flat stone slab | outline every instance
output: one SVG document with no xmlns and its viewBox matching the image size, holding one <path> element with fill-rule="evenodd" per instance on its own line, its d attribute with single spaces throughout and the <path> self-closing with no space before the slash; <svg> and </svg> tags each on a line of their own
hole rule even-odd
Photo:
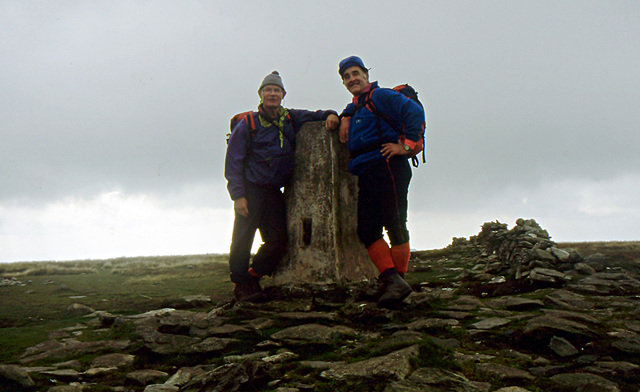
<svg viewBox="0 0 640 392">
<path fill-rule="evenodd" d="M 437 392 L 486 392 L 486 389 L 475 385 L 475 383 L 469 380 L 463 375 L 442 369 L 434 368 L 419 368 L 404 380 L 392 383 L 388 385 L 384 392 L 395 392 L 399 391 L 406 392 L 420 392 L 424 391 Z"/>
<path fill-rule="evenodd" d="M 55 359 L 62 360 L 77 357 L 86 354 L 94 353 L 105 350 L 120 351 L 125 349 L 130 346 L 130 341 L 126 340 L 116 341 L 109 340 L 105 341 L 81 342 L 74 339 L 65 339 L 65 342 L 57 342 L 49 344 L 38 345 L 28 349 L 20 360 L 21 364 L 31 363 L 43 359 Z"/>
<path fill-rule="evenodd" d="M 516 382 L 529 382 L 535 380 L 535 377 L 530 373 L 526 371 L 502 365 L 490 363 L 485 363 L 476 365 L 476 370 L 478 373 L 492 378 L 496 378 L 503 381 Z"/>
<path fill-rule="evenodd" d="M 508 324 L 512 322 L 512 320 L 507 318 L 487 318 L 476 323 L 469 325 L 469 328 L 483 330 L 487 330 L 503 326 Z"/>
<path fill-rule="evenodd" d="M 342 326 L 338 326 L 330 327 L 318 324 L 307 324 L 299 326 L 291 327 L 275 333 L 270 337 L 275 340 L 282 340 L 290 343 L 307 344 L 329 344 L 337 337 L 344 335 L 356 334 L 356 331 L 350 328 Z"/>
<path fill-rule="evenodd" d="M 136 358 L 134 355 L 117 353 L 113 353 L 97 357 L 91 362 L 91 366 L 95 368 L 102 367 L 117 367 L 115 368 L 131 366 Z"/>
<path fill-rule="evenodd" d="M 26 371 L 20 367 L 16 365 L 6 365 L 0 364 L 0 382 L 4 383 L 8 380 L 14 382 L 19 385 L 25 388 L 32 388 L 36 386 L 34 382 Z"/>
<path fill-rule="evenodd" d="M 364 378 L 369 379 L 382 378 L 396 380 L 404 380 L 411 372 L 411 368 L 410 359 L 419 356 L 419 351 L 418 346 L 414 345 L 387 355 L 358 362 L 341 365 L 337 365 L 321 373 L 321 377 L 333 380 L 344 380 L 358 378 Z"/>
<path fill-rule="evenodd" d="M 238 342 L 237 339 L 222 338 L 214 337 L 210 337 L 198 343 L 193 345 L 186 350 L 187 353 L 214 353 L 223 351 L 231 344 Z"/>
<path fill-rule="evenodd" d="M 541 339 L 548 341 L 553 335 L 572 335 L 580 338 L 593 339 L 598 338 L 599 334 L 587 326 L 577 322 L 559 317 L 545 316 L 539 316 L 528 321 L 523 331 L 524 334 L 538 340 Z"/>
<path fill-rule="evenodd" d="M 600 388 L 598 389 L 592 389 L 598 391 L 619 392 L 620 390 L 617 384 L 603 377 L 588 373 L 562 373 L 549 378 L 556 383 L 565 386 L 587 391 L 587 388 Z"/>
<path fill-rule="evenodd" d="M 520 311 L 531 310 L 540 308 L 544 307 L 544 303 L 540 300 L 529 299 L 525 298 L 517 297 L 505 297 L 492 300 L 487 303 L 489 306 L 500 309 L 504 309 L 516 311 Z"/>
</svg>

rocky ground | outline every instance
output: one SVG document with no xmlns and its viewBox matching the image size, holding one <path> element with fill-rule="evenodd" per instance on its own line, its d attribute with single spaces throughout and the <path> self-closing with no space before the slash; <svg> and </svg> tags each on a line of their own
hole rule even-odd
<svg viewBox="0 0 640 392">
<path fill-rule="evenodd" d="M 585 255 L 558 247 L 533 220 L 519 220 L 511 231 L 498 222 L 486 223 L 477 237 L 454 240 L 445 256 L 427 259 L 422 252 L 415 252 L 409 275 L 431 277 L 413 285 L 414 291 L 399 310 L 378 309 L 367 295 L 373 281 L 318 287 L 306 286 L 266 287 L 273 300 L 263 304 L 224 303 L 213 306 L 207 297 L 188 297 L 169 308 L 133 315 L 120 315 L 114 312 L 96 312 L 78 303 L 68 311 L 86 313 L 85 321 L 72 328 L 56 331 L 25 351 L 18 363 L 0 365 L 0 391 L 178 391 L 183 392 L 236 391 L 504 391 L 640 391 L 640 260 L 620 262 L 597 254 Z"/>
</svg>

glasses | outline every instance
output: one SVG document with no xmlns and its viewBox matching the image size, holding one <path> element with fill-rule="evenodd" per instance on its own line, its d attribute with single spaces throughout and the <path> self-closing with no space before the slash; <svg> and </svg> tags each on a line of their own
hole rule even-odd
<svg viewBox="0 0 640 392">
<path fill-rule="evenodd" d="M 263 93 L 275 94 L 273 93 L 281 93 L 282 91 L 283 90 L 279 87 L 275 86 L 266 86 L 262 89 Z"/>
</svg>

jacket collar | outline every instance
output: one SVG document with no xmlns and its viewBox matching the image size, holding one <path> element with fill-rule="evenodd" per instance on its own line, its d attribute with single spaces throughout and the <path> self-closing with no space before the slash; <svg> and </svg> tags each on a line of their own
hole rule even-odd
<svg viewBox="0 0 640 392">
<path fill-rule="evenodd" d="M 260 124 L 264 127 L 268 127 L 272 125 L 276 126 L 281 132 L 284 128 L 284 121 L 289 112 L 288 110 L 281 106 L 278 109 L 277 117 L 273 118 L 269 117 L 261 104 L 258 107 L 259 118 Z"/>
<path fill-rule="evenodd" d="M 379 87 L 377 81 L 374 81 L 369 84 L 357 98 L 353 96 L 353 101 L 354 105 L 358 106 L 358 105 L 363 103 L 370 91 L 375 89 Z"/>
</svg>

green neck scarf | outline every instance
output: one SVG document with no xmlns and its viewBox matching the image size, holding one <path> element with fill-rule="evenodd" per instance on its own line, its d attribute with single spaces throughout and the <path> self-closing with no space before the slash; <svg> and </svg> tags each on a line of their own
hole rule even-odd
<svg viewBox="0 0 640 392">
<path fill-rule="evenodd" d="M 281 106 L 278 108 L 278 112 L 275 119 L 270 118 L 266 113 L 260 104 L 258 108 L 259 116 L 259 120 L 262 127 L 268 127 L 272 125 L 276 127 L 279 131 L 280 145 L 281 149 L 283 147 L 284 137 L 283 131 L 284 127 L 284 121 L 288 114 L 288 110 Z"/>
</svg>

